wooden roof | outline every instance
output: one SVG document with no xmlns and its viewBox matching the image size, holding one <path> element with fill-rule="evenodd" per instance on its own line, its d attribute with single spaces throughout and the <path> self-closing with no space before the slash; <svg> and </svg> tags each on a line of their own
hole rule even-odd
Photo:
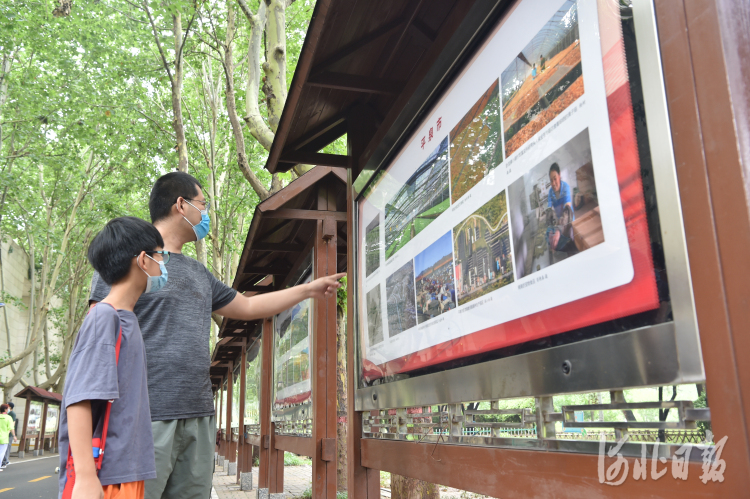
<svg viewBox="0 0 750 499">
<path fill-rule="evenodd" d="M 287 171 L 296 164 L 303 163 L 355 168 L 355 175 L 373 158 L 380 161 L 408 128 L 441 83 L 450 73 L 463 50 L 485 18 L 510 1 L 494 0 L 479 3 L 474 0 L 378 0 L 318 0 L 308 31 L 266 167 L 270 172 Z M 317 152 L 346 133 L 350 134 L 350 156 L 323 154 Z"/>
<path fill-rule="evenodd" d="M 309 171 L 258 205 L 254 212 L 233 285 L 234 289 L 248 296 L 283 289 L 291 285 L 301 266 L 312 250 L 317 221 L 325 216 L 336 218 L 337 241 L 339 250 L 338 261 L 338 271 L 346 271 L 346 169 L 318 166 Z M 243 339 L 247 339 L 247 345 L 252 346 L 260 336 L 262 320 L 250 321 L 241 321 L 224 318 L 219 334 L 220 339 L 213 351 L 211 362 L 211 381 L 216 387 L 225 374 L 229 361 L 234 361 L 241 354 Z M 258 352 L 249 350 L 249 361 Z"/>
<path fill-rule="evenodd" d="M 47 402 L 53 405 L 60 405 L 62 401 L 62 394 L 54 393 L 38 387 L 28 386 L 16 394 L 15 397 L 22 398 L 30 397 L 31 401 L 40 402 Z"/>
</svg>

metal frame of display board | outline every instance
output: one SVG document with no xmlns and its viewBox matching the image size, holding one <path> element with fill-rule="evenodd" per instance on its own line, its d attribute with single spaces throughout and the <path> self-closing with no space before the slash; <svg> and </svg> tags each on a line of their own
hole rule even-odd
<svg viewBox="0 0 750 499">
<path fill-rule="evenodd" d="M 476 375 L 495 376 L 512 373 L 498 360 L 484 372 L 459 369 L 433 376 L 431 384 L 406 379 L 393 385 L 403 387 L 389 392 L 376 387 L 360 393 L 354 388 L 359 371 L 355 341 L 349 341 L 350 413 L 348 451 L 357 463 L 349 463 L 349 498 L 379 497 L 379 470 L 499 497 L 525 497 L 543 495 L 566 497 L 596 496 L 623 497 L 647 496 L 734 497 L 745 495 L 750 483 L 750 450 L 748 432 L 750 425 L 750 365 L 740 359 L 750 345 L 750 310 L 745 304 L 750 288 L 744 248 L 750 243 L 750 215 L 747 204 L 748 194 L 743 173 L 750 163 L 750 150 L 743 146 L 750 138 L 746 121 L 750 106 L 742 71 L 750 67 L 750 57 L 740 48 L 750 40 L 745 24 L 750 7 L 722 0 L 677 1 L 669 0 L 635 0 L 635 22 L 638 28 L 638 45 L 652 154 L 658 191 L 660 219 L 669 231 L 663 235 L 671 286 L 675 323 L 590 341 L 587 354 L 594 357 L 608 351 L 619 355 L 631 353 L 631 360 L 609 362 L 606 369 L 585 369 L 589 376 L 604 378 L 574 383 L 560 381 L 561 372 L 524 378 L 510 390 L 467 388 L 448 378 L 459 372 L 465 381 Z M 728 437 L 723 456 L 727 466 L 722 483 L 701 483 L 702 463 L 688 462 L 688 480 L 627 480 L 616 488 L 597 481 L 597 455 L 450 444 L 442 440 L 407 442 L 363 437 L 363 408 L 403 407 L 535 394 L 546 395 L 575 391 L 699 381 L 704 379 L 699 355 L 702 351 L 714 435 Z M 561 347 L 506 361 L 506 366 L 524 369 L 531 360 L 558 366 L 568 353 Z M 355 340 L 354 295 L 349 296 L 349 340 Z M 355 231 L 355 202 L 350 188 L 349 231 Z M 651 351 L 661 345 L 674 351 L 666 358 Z M 357 268 L 352 250 L 348 268 Z M 635 459 L 624 458 L 632 471 Z"/>
<path fill-rule="evenodd" d="M 635 0 L 633 6 L 640 66 L 659 215 L 673 315 L 672 321 L 551 348 L 449 370 L 357 389 L 355 406 L 357 410 L 372 410 L 533 396 L 543 396 L 576 392 L 618 390 L 635 387 L 704 382 L 705 378 L 699 340 L 684 230 L 683 221 L 672 145 L 653 6 L 649 0 Z M 354 240 L 358 242 L 358 212 L 354 202 Z M 354 314 L 354 330 L 361 330 L 360 317 Z M 355 303 L 359 302 L 356 276 L 354 280 Z M 359 350 L 360 335 L 355 335 L 354 340 Z M 503 383 L 488 383 L 487 380 L 503 380 Z M 359 265 L 356 250 L 353 265 Z M 361 365 L 356 365 L 357 372 L 361 372 Z"/>
</svg>

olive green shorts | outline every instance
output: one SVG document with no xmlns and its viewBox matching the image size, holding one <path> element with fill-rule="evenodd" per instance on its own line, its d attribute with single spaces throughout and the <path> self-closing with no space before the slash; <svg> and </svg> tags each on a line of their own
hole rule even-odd
<svg viewBox="0 0 750 499">
<path fill-rule="evenodd" d="M 145 481 L 145 499 L 210 499 L 214 466 L 215 434 L 215 415 L 206 417 L 152 422 L 157 478 Z"/>
</svg>

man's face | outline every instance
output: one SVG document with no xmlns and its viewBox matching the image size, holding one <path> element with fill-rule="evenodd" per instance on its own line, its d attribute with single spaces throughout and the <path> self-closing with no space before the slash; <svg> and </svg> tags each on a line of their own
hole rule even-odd
<svg viewBox="0 0 750 499">
<path fill-rule="evenodd" d="M 197 195 L 191 198 L 180 198 L 178 202 L 178 206 L 181 210 L 186 218 L 194 225 L 198 225 L 201 221 L 201 215 L 200 210 L 206 209 L 206 201 L 201 189 L 196 186 L 197 191 Z"/>
<path fill-rule="evenodd" d="M 560 189 L 561 183 L 560 175 L 559 173 L 555 171 L 551 171 L 549 175 L 550 181 L 554 191 L 559 193 Z"/>
</svg>

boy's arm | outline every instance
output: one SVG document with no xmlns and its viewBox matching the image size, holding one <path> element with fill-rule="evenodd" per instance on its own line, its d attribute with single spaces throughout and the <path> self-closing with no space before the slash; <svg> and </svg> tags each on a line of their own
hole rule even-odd
<svg viewBox="0 0 750 499">
<path fill-rule="evenodd" d="M 93 456 L 92 439 L 92 416 L 90 400 L 70 405 L 66 408 L 68 424 L 69 444 L 75 465 L 76 481 L 74 486 L 73 495 L 76 499 L 103 498 L 103 490 L 99 480 Z"/>
</svg>

